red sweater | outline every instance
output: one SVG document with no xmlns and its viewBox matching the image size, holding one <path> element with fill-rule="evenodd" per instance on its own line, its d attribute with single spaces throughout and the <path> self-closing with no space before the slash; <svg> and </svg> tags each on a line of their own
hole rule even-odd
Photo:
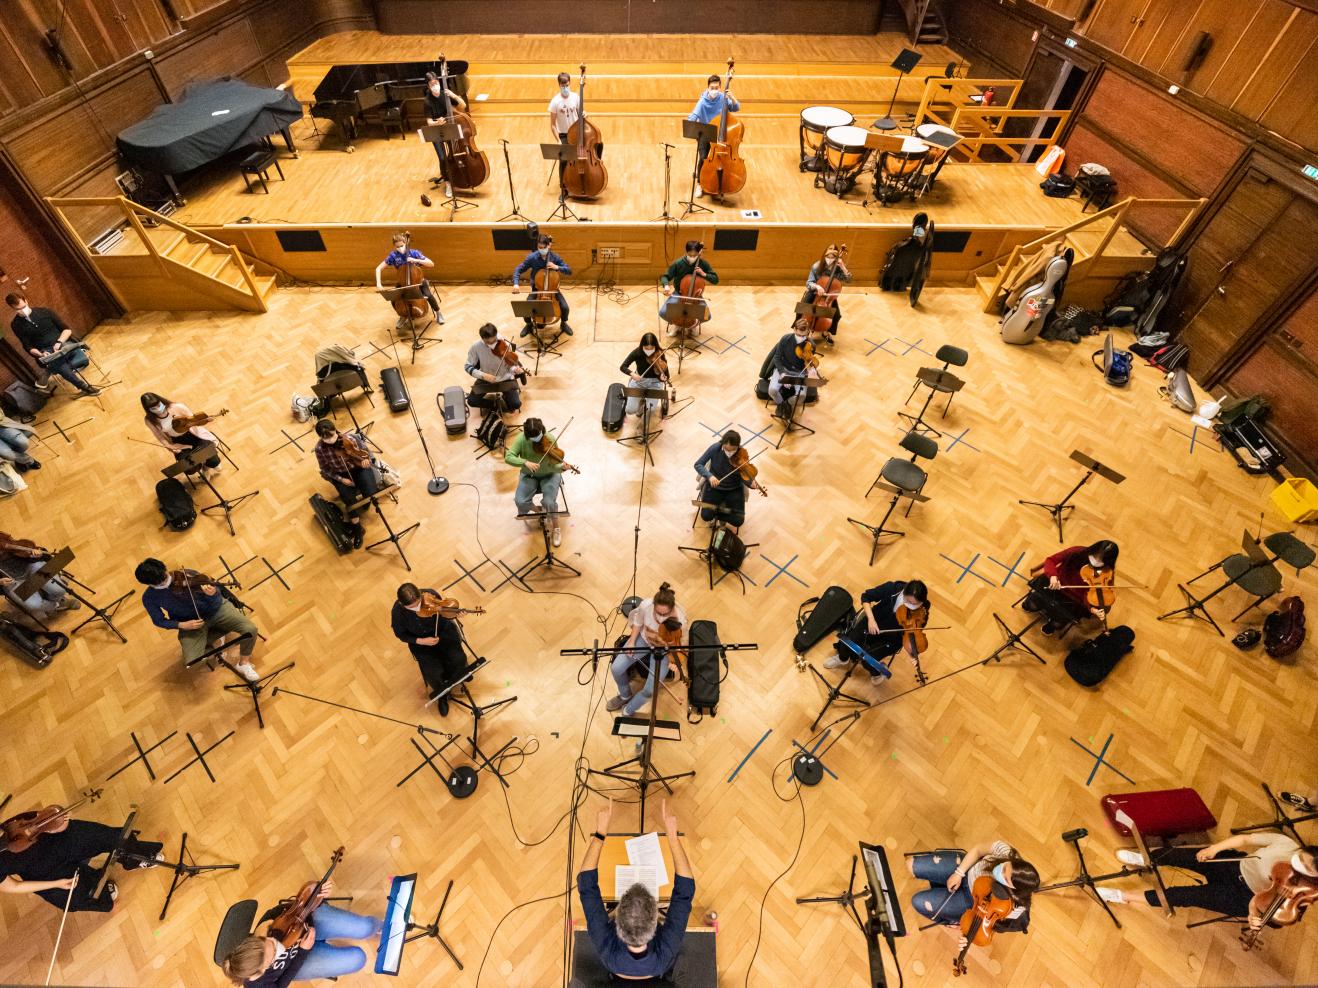
<svg viewBox="0 0 1318 988">
<path fill-rule="evenodd" d="M 1081 568 L 1089 563 L 1087 546 L 1074 546 L 1062 550 L 1045 559 L 1043 563 L 1044 573 L 1049 577 L 1055 577 L 1065 587 L 1070 588 L 1057 591 L 1080 605 L 1087 607 L 1086 596 L 1088 589 L 1080 573 Z"/>
</svg>

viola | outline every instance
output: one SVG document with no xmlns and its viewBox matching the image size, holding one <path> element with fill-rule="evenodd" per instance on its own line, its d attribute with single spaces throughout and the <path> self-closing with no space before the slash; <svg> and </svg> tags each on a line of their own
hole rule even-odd
<svg viewBox="0 0 1318 988">
<path fill-rule="evenodd" d="M 541 464 L 546 459 L 561 463 L 563 468 L 575 474 L 580 474 L 579 469 L 565 461 L 565 455 L 557 443 L 546 434 L 537 442 L 533 444 L 533 449 L 541 455 Z"/>
<path fill-rule="evenodd" d="M 404 241 L 403 253 L 405 258 L 405 263 L 396 269 L 396 283 L 399 288 L 419 286 L 425 284 L 425 279 L 420 273 L 420 267 L 410 259 L 411 241 L 411 232 L 403 233 Z M 397 298 L 393 301 L 394 309 L 402 319 L 419 320 L 424 318 L 428 309 L 428 303 L 422 298 L 411 299 Z"/>
<path fill-rule="evenodd" d="M 671 617 L 658 625 L 659 636 L 664 646 L 672 650 L 667 653 L 669 660 L 677 669 L 680 681 L 686 681 L 685 666 L 687 659 L 687 652 L 679 647 L 682 643 L 682 633 L 683 627 L 675 618 Z"/>
<path fill-rule="evenodd" d="M 190 593 L 203 589 L 208 586 L 222 586 L 221 582 L 213 579 L 206 575 L 197 571 L 182 569 L 170 572 L 170 589 L 186 590 Z"/>
<path fill-rule="evenodd" d="M 1280 927 L 1292 925 L 1300 920 L 1309 905 L 1318 899 L 1318 878 L 1296 871 L 1287 860 L 1274 864 L 1270 872 L 1271 883 L 1268 888 L 1254 895 L 1250 903 L 1251 914 L 1262 916 L 1263 924 L 1257 928 L 1250 926 L 1241 935 L 1240 941 L 1243 948 L 1247 951 L 1259 946 L 1263 929 L 1269 926 Z"/>
<path fill-rule="evenodd" d="M 584 94 L 586 79 L 586 66 L 582 63 L 579 84 L 579 117 L 569 128 L 567 140 L 577 148 L 576 159 L 567 166 L 564 172 L 563 181 L 569 195 L 575 199 L 593 199 L 599 196 L 607 186 L 608 178 L 607 171 L 596 150 L 602 143 L 602 137 L 597 127 L 590 123 L 586 116 Z"/>
<path fill-rule="evenodd" d="M 841 244 L 837 255 L 827 274 L 815 281 L 818 287 L 812 303 L 816 306 L 834 307 L 844 283 L 838 272 L 839 268 L 848 252 L 847 244 Z M 833 325 L 832 317 L 818 316 L 809 319 L 809 332 L 813 335 L 827 334 Z"/>
<path fill-rule="evenodd" d="M 1086 603 L 1092 608 L 1109 610 L 1115 602 L 1115 591 L 1114 587 L 1115 575 L 1113 570 L 1108 568 L 1098 569 L 1087 563 L 1080 570 L 1080 574 L 1088 589 L 1086 596 Z"/>
<path fill-rule="evenodd" d="M 0 830 L 3 834 L 3 849 L 16 854 L 26 851 L 44 834 L 64 832 L 68 826 L 70 813 L 79 806 L 97 800 L 103 792 L 102 788 L 88 789 L 81 798 L 67 807 L 56 804 L 15 815 L 0 823 Z"/>
<path fill-rule="evenodd" d="M 458 139 L 442 142 L 444 178 L 455 188 L 466 190 L 475 189 L 489 177 L 490 168 L 487 156 L 475 144 L 476 129 L 470 114 L 453 109 L 449 98 L 447 83 L 449 79 L 445 57 L 441 54 L 439 80 L 445 113 L 445 123 L 459 126 L 461 135 Z"/>
<path fill-rule="evenodd" d="M 39 546 L 31 540 L 14 537 L 0 530 L 0 551 L 16 556 L 35 560 L 49 558 L 52 554 L 50 550 Z"/>
<path fill-rule="evenodd" d="M 767 496 L 767 489 L 758 483 L 757 479 L 759 471 L 757 467 L 750 462 L 750 458 L 743 446 L 739 447 L 729 460 L 747 484 L 753 484 L 762 496 Z"/>
<path fill-rule="evenodd" d="M 992 940 L 997 924 L 1016 908 L 1010 898 L 998 898 L 993 895 L 993 878 L 989 875 L 981 875 L 972 886 L 972 906 L 963 913 L 960 922 L 960 929 L 967 942 L 953 962 L 953 974 L 958 977 L 966 973 L 965 958 L 971 946 L 987 946 Z"/>
<path fill-rule="evenodd" d="M 286 948 L 292 948 L 304 937 L 310 924 L 311 915 L 322 902 L 321 891 L 343 856 L 344 849 L 341 845 L 333 852 L 328 869 L 320 881 L 307 883 L 271 923 L 268 934 Z"/>
<path fill-rule="evenodd" d="M 528 378 L 528 373 L 515 352 L 515 345 L 508 341 L 501 338 L 496 340 L 492 350 L 499 359 L 511 370 L 514 377 L 519 379 L 522 385 L 526 385 Z"/>
<path fill-rule="evenodd" d="M 205 425 L 228 414 L 230 410 L 223 408 L 218 412 L 213 414 L 201 412 L 189 416 L 177 418 L 172 421 L 172 428 L 181 431 L 186 431 L 192 428 Z"/>
<path fill-rule="evenodd" d="M 528 296 L 529 300 L 549 301 L 551 305 L 551 315 L 547 318 L 533 317 L 533 324 L 537 330 L 541 330 L 560 321 L 561 317 L 561 309 L 557 298 L 559 290 L 560 274 L 558 270 L 546 267 L 534 272 L 532 279 L 532 289 Z"/>
<path fill-rule="evenodd" d="M 480 615 L 485 613 L 484 608 L 463 608 L 457 599 L 450 597 L 442 598 L 427 591 L 422 591 L 421 598 L 421 604 L 417 612 L 420 617 L 427 618 L 438 616 L 448 620 L 453 620 L 464 614 Z"/>
<path fill-rule="evenodd" d="M 707 195 L 721 197 L 726 194 L 734 194 L 743 188 L 747 179 L 746 165 L 737 152 L 745 135 L 744 124 L 729 111 L 728 96 L 730 96 L 734 72 L 734 60 L 729 59 L 724 101 L 717 139 L 711 143 L 708 155 L 701 167 L 699 178 L 701 187 Z"/>
</svg>

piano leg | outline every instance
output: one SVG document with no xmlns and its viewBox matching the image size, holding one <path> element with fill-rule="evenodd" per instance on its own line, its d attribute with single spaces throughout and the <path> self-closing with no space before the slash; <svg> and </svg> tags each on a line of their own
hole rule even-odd
<svg viewBox="0 0 1318 988">
<path fill-rule="evenodd" d="M 290 128 L 286 125 L 280 131 L 287 148 L 292 154 L 294 158 L 301 157 L 293 141 Z"/>
<path fill-rule="evenodd" d="M 180 207 L 186 204 L 186 200 L 182 195 L 172 175 L 164 173 L 163 177 L 171 192 L 176 205 Z"/>
</svg>

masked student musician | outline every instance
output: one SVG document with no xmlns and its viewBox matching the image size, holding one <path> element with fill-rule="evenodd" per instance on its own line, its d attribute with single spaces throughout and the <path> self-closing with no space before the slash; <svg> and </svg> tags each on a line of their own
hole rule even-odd
<svg viewBox="0 0 1318 988">
<path fill-rule="evenodd" d="M 356 437 L 339 431 L 333 420 L 321 419 L 316 423 L 315 430 L 318 440 L 314 450 L 321 476 L 332 484 L 345 508 L 379 492 L 382 486 L 382 479 L 371 459 L 369 452 Z M 363 539 L 363 529 L 359 519 L 368 510 L 364 505 L 348 513 L 352 529 L 354 545 L 358 549 Z"/>
<path fill-rule="evenodd" d="M 110 852 L 119 844 L 120 828 L 64 815 L 62 826 L 55 824 L 38 835 L 31 845 L 21 850 L 0 834 L 0 893 L 34 895 L 62 911 L 68 902 L 68 911 L 109 912 L 119 896 L 115 881 L 107 881 L 100 897 L 92 897 L 101 872 L 89 864 L 92 859 Z M 119 862 L 126 868 L 140 869 L 154 867 L 162 858 L 162 843 L 141 841 L 132 836 L 123 846 Z"/>
<path fill-rule="evenodd" d="M 144 422 L 159 443 L 180 458 L 207 442 L 218 443 L 217 437 L 202 425 L 186 425 L 185 420 L 194 417 L 191 409 L 182 403 L 171 401 L 157 394 L 148 392 L 140 395 L 140 402 L 144 410 Z M 205 468 L 213 473 L 218 472 L 222 466 L 218 452 L 205 461 Z"/>
<path fill-rule="evenodd" d="M 670 646 L 687 646 L 689 642 L 686 613 L 676 602 L 675 592 L 669 583 L 664 582 L 652 597 L 642 601 L 629 613 L 628 622 L 630 631 L 625 648 L 616 655 L 612 664 L 612 672 L 619 694 L 607 702 L 606 707 L 610 712 L 622 709 L 625 716 L 636 716 L 648 703 L 656 687 L 656 672 L 660 679 L 666 679 L 671 662 Z M 630 669 L 640 662 L 645 670 L 645 685 L 638 693 L 632 693 L 630 682 Z"/>
<path fill-rule="evenodd" d="M 1041 883 L 1038 870 L 1007 842 L 999 840 L 992 843 L 977 844 L 964 852 L 958 849 L 946 849 L 909 855 L 907 861 L 909 871 L 915 878 L 928 883 L 929 888 L 915 893 L 911 900 L 913 907 L 924 917 L 943 925 L 958 925 L 964 913 L 974 905 L 973 897 L 976 881 L 985 876 L 991 877 L 993 898 L 1009 899 L 1014 907 L 994 928 L 999 932 L 1024 931 L 1028 928 L 1031 896 Z M 964 949 L 966 943 L 964 936 L 958 945 Z"/>
<path fill-rule="evenodd" d="M 807 272 L 806 289 L 801 301 L 812 304 L 824 304 L 815 302 L 821 291 L 820 281 L 829 279 L 831 274 L 847 285 L 853 281 L 853 275 L 841 258 L 837 245 L 830 244 L 818 260 L 813 263 Z M 837 315 L 833 317 L 827 331 L 829 336 L 836 336 L 842 318 L 842 314 L 839 302 L 834 298 L 832 305 L 837 311 Z"/>
<path fill-rule="evenodd" d="M 788 421 L 792 414 L 791 403 L 803 386 L 782 384 L 783 376 L 818 376 L 817 368 L 807 363 L 803 349 L 809 341 L 810 319 L 802 318 L 795 323 L 793 330 L 780 338 L 770 355 L 772 369 L 768 383 L 768 393 L 776 409 L 778 416 Z"/>
<path fill-rule="evenodd" d="M 661 317 L 668 321 L 668 308 L 675 300 L 671 297 L 675 294 L 681 297 L 681 280 L 698 269 L 709 284 L 714 285 L 719 284 L 719 277 L 707 260 L 703 256 L 704 244 L 696 240 L 688 240 L 685 245 L 684 254 L 673 261 L 660 279 L 662 295 L 667 296 L 660 302 L 659 311 Z M 706 311 L 706 321 L 710 317 Z M 670 334 L 675 330 L 670 326 Z"/>
<path fill-rule="evenodd" d="M 709 124 L 720 120 L 725 107 L 734 112 L 740 112 L 740 102 L 730 93 L 723 93 L 721 78 L 718 74 L 711 74 L 707 80 L 707 87 L 686 119 L 704 124 Z M 695 170 L 698 176 L 701 168 L 709 154 L 710 144 L 708 140 L 700 139 Z M 698 180 L 695 188 L 697 197 L 703 197 L 704 192 Z"/>
<path fill-rule="evenodd" d="M 534 278 L 539 271 L 556 271 L 565 278 L 573 273 L 565 260 L 551 249 L 553 239 L 550 235 L 541 233 L 538 238 L 536 249 L 528 253 L 514 271 L 512 278 L 512 290 L 515 295 L 521 291 L 520 280 L 524 274 L 529 274 L 531 279 L 531 291 L 535 291 Z M 560 329 L 563 334 L 571 336 L 574 332 L 569 323 L 570 308 L 562 290 L 557 290 L 555 296 L 560 312 Z M 527 316 L 521 336 L 528 336 L 534 328 L 531 318 Z"/>
<path fill-rule="evenodd" d="M 861 593 L 860 609 L 848 634 L 848 638 L 876 660 L 889 660 L 903 650 L 913 659 L 919 658 L 912 636 L 905 635 L 900 612 L 905 610 L 907 623 L 922 627 L 927 623 L 931 605 L 926 584 L 919 580 L 895 580 L 882 583 Z M 824 665 L 826 669 L 842 669 L 857 661 L 855 654 L 839 641 L 834 644 L 836 654 L 825 660 Z"/>
<path fill-rule="evenodd" d="M 436 267 L 435 262 L 417 249 L 411 247 L 411 233 L 404 231 L 393 234 L 392 240 L 392 250 L 375 268 L 376 290 L 383 290 L 382 276 L 385 268 L 399 269 L 409 264 L 415 266 L 428 269 Z M 422 277 L 419 286 L 421 292 L 432 310 L 436 322 L 442 325 L 446 322 L 429 280 Z"/>
<path fill-rule="evenodd" d="M 735 534 L 745 521 L 746 489 L 765 491 L 756 477 L 747 477 L 743 470 L 753 470 L 752 464 L 742 469 L 732 463 L 741 451 L 741 437 L 735 430 L 728 430 L 723 436 L 704 451 L 694 464 L 694 468 L 699 476 L 697 496 L 707 506 L 701 508 L 701 519 L 709 523 L 718 518 Z"/>
<path fill-rule="evenodd" d="M 142 595 L 142 604 L 156 627 L 177 632 L 185 663 L 195 660 L 229 634 L 249 636 L 239 645 L 240 661 L 233 666 L 247 681 L 256 681 L 260 676 L 251 660 L 258 635 L 256 626 L 225 595 L 221 586 L 214 580 L 198 571 L 183 569 L 170 572 L 160 559 L 147 558 L 136 567 L 135 578 L 147 588 Z"/>
<path fill-rule="evenodd" d="M 468 668 L 463 649 L 462 631 L 458 621 L 436 613 L 431 616 L 422 616 L 423 593 L 433 598 L 442 596 L 436 591 L 428 588 L 423 590 L 411 583 L 404 583 L 398 587 L 391 615 L 391 627 L 396 638 L 406 644 L 419 667 L 429 696 L 433 697 L 457 681 Z M 442 717 L 449 713 L 449 700 L 446 694 L 438 700 L 438 712 Z"/>
<path fill-rule="evenodd" d="M 657 336 L 647 331 L 642 337 L 637 347 L 630 352 L 619 367 L 620 371 L 628 375 L 630 385 L 651 388 L 667 383 L 669 379 L 669 369 Z M 662 399 L 652 398 L 627 397 L 626 415 L 640 415 L 642 402 L 647 402 L 651 416 L 658 414 Z"/>
<path fill-rule="evenodd" d="M 564 469 L 574 469 L 561 459 L 549 454 L 555 447 L 556 437 L 548 432 L 540 419 L 532 417 L 525 420 L 522 429 L 509 444 L 504 457 L 506 463 L 519 468 L 519 479 L 514 495 L 518 515 L 526 515 L 538 511 L 533 499 L 538 492 L 542 498 L 539 510 L 549 512 L 553 546 L 561 545 L 561 529 L 554 514 L 558 509 L 558 497 Z"/>
<path fill-rule="evenodd" d="M 1116 594 L 1111 585 L 1115 579 L 1115 568 L 1119 552 L 1118 544 L 1110 540 L 1101 540 L 1087 546 L 1075 546 L 1064 549 L 1048 557 L 1031 571 L 1033 575 L 1030 585 L 1034 592 L 1045 595 L 1077 620 L 1089 618 L 1105 621 L 1111 607 L 1103 608 L 1092 604 L 1089 599 L 1092 586 L 1105 584 L 1109 587 L 1102 592 L 1114 603 Z M 1046 636 L 1058 631 L 1054 621 L 1047 621 L 1041 629 Z M 1028 597 L 1021 606 L 1028 611 L 1037 611 L 1038 605 Z"/>
</svg>

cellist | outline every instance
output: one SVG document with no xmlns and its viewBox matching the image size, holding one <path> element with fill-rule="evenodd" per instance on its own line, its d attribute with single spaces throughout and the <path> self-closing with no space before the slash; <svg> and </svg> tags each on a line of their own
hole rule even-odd
<svg viewBox="0 0 1318 988">
<path fill-rule="evenodd" d="M 553 239 L 549 234 L 541 233 L 537 240 L 537 247 L 526 256 L 513 272 L 512 281 L 512 290 L 514 294 L 521 293 L 520 280 L 522 275 L 530 273 L 533 291 L 535 275 L 541 270 L 556 271 L 562 276 L 569 276 L 573 273 L 565 260 L 551 249 Z M 554 294 L 560 311 L 561 322 L 559 327 L 562 333 L 571 336 L 573 331 L 568 322 L 570 309 L 564 294 L 559 290 Z M 534 328 L 531 318 L 527 317 L 520 335 L 525 336 L 531 334 Z"/>
<path fill-rule="evenodd" d="M 1014 904 L 1014 910 L 994 927 L 997 932 L 1025 931 L 1028 926 L 1031 895 L 1042 884 L 1037 869 L 1006 841 L 998 840 L 992 843 L 978 844 L 963 852 L 959 850 L 944 850 L 914 854 L 907 857 L 908 869 L 913 877 L 928 883 L 929 887 L 914 894 L 911 900 L 913 906 L 923 917 L 943 925 L 956 926 L 973 903 L 971 891 L 979 877 L 989 875 L 993 880 L 995 898 L 1009 898 Z M 966 946 L 963 937 L 959 947 Z"/>
<path fill-rule="evenodd" d="M 386 267 L 397 269 L 409 264 L 424 268 L 434 268 L 436 263 L 418 250 L 410 247 L 410 233 L 398 232 L 393 235 L 391 251 L 375 270 L 377 291 L 383 291 L 382 274 Z M 437 323 L 444 324 L 445 320 L 433 291 L 428 280 L 422 277 L 420 281 L 420 289 L 431 308 Z"/>
<path fill-rule="evenodd" d="M 707 260 L 703 256 L 704 244 L 696 240 L 688 240 L 685 245 L 684 254 L 673 261 L 660 278 L 661 292 L 665 297 L 660 303 L 660 316 L 668 322 L 666 311 L 675 290 L 680 291 L 682 280 L 697 270 L 701 272 L 703 279 L 713 286 L 719 284 L 719 277 Z M 670 334 L 674 331 L 670 321 L 669 326 Z"/>
<path fill-rule="evenodd" d="M 707 80 L 707 87 L 688 116 L 688 120 L 708 124 L 720 119 L 723 113 L 725 105 L 735 113 L 741 109 L 739 102 L 730 92 L 726 93 L 722 92 L 722 80 L 718 74 L 711 74 Z M 709 154 L 710 143 L 703 139 L 699 143 L 695 171 L 697 176 L 696 197 L 703 197 L 705 193 L 699 183 L 698 177 L 702 165 Z"/>
<path fill-rule="evenodd" d="M 807 274 L 806 290 L 801 300 L 803 303 L 816 304 L 815 300 L 820 292 L 820 281 L 828 279 L 830 275 L 837 277 L 843 283 L 850 284 L 854 277 L 842 259 L 837 244 L 830 244 L 824 251 L 819 260 L 813 263 Z M 837 310 L 837 315 L 832 318 L 828 332 L 829 336 L 836 336 L 842 316 L 840 305 L 835 299 L 832 306 Z"/>
<path fill-rule="evenodd" d="M 901 633 L 902 625 L 897 612 L 904 609 L 913 614 L 923 615 L 923 620 L 915 622 L 921 626 L 927 623 L 930 606 L 927 585 L 921 579 L 887 581 L 863 592 L 860 598 L 860 609 L 854 627 L 845 631 L 851 641 L 877 660 L 886 660 L 904 650 L 914 661 L 919 658 L 912 636 Z M 855 654 L 838 640 L 834 645 L 836 654 L 825 660 L 825 669 L 843 669 L 857 660 Z"/>
</svg>

